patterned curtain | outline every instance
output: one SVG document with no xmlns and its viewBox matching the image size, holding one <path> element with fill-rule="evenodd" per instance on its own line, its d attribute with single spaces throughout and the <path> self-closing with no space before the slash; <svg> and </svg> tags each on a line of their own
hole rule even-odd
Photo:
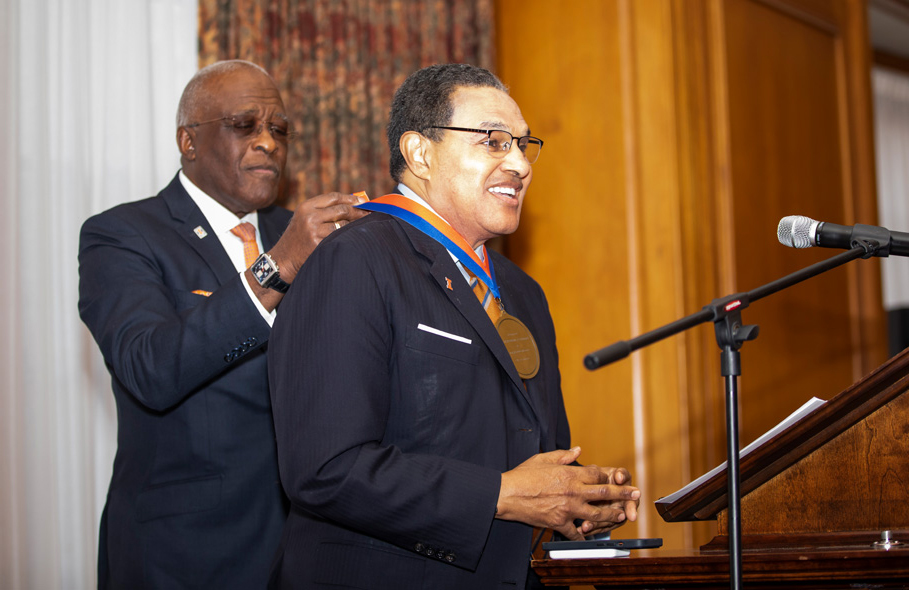
<svg viewBox="0 0 909 590">
<path fill-rule="evenodd" d="M 200 0 L 200 67 L 224 59 L 245 59 L 261 65 L 275 77 L 298 136 L 292 143 L 288 159 L 288 181 L 280 201 L 290 209 L 309 196 L 335 190 L 343 192 L 367 191 L 370 196 L 379 196 L 394 188 L 389 173 L 385 128 L 393 92 L 409 73 L 419 68 L 439 62 L 467 62 L 492 70 L 494 66 L 494 0 Z"/>
</svg>

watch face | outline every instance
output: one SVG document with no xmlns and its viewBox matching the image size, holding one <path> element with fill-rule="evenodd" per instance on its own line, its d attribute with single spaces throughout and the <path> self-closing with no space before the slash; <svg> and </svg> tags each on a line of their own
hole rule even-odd
<svg viewBox="0 0 909 590">
<path fill-rule="evenodd" d="M 268 254 L 261 254 L 259 258 L 252 264 L 251 271 L 254 277 L 261 287 L 272 289 L 281 293 L 286 293 L 290 285 L 282 280 L 281 280 L 278 267 Z"/>
<path fill-rule="evenodd" d="M 251 270 L 255 278 L 260 285 L 263 285 L 264 283 L 275 271 L 268 258 L 263 255 L 259 257 L 252 267 Z"/>
</svg>

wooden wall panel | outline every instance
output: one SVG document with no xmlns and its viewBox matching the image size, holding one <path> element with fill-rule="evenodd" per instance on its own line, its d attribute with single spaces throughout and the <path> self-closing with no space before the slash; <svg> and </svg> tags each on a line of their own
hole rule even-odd
<svg viewBox="0 0 909 590">
<path fill-rule="evenodd" d="M 732 170 L 736 235 L 736 288 L 748 290 L 836 253 L 828 250 L 795 251 L 782 248 L 776 240 L 775 227 L 781 217 L 791 214 L 844 223 L 844 200 L 848 189 L 841 155 L 842 143 L 837 107 L 841 92 L 837 64 L 837 36 L 797 17 L 752 0 L 725 3 L 728 50 L 730 141 L 734 156 Z M 761 301 L 745 313 L 747 321 L 761 325 L 761 337 L 744 348 L 742 409 L 749 419 L 743 425 L 743 440 L 751 440 L 794 409 L 779 403 L 778 391 L 799 397 L 792 402 L 800 402 L 819 392 L 838 391 L 853 382 L 847 279 L 847 271 L 843 267 Z M 821 326 L 841 337 L 815 338 Z M 822 380 L 804 369 L 805 365 L 821 368 Z"/>
<path fill-rule="evenodd" d="M 862 2 L 803 0 L 497 0 L 498 75 L 509 85 L 534 133 L 546 140 L 517 233 L 504 241 L 505 252 L 544 286 L 558 331 L 563 388 L 575 441 L 584 448 L 583 461 L 629 467 L 645 493 L 640 522 L 617 531 L 615 537 L 662 536 L 669 548 L 699 546 L 714 534 L 714 523 L 666 524 L 657 515 L 651 503 L 724 460 L 723 385 L 712 325 L 702 326 L 633 354 L 630 358 L 592 373 L 582 367 L 583 355 L 613 342 L 631 338 L 698 310 L 714 298 L 755 287 L 837 252 L 794 251 L 776 243 L 776 224 L 784 214 L 802 214 L 839 223 L 873 223 L 874 194 L 867 70 L 861 49 L 867 45 Z M 744 312 L 746 322 L 761 325 L 761 337 L 743 347 L 742 443 L 751 440 L 812 395 L 831 396 L 882 361 L 886 347 L 876 262 L 863 261 L 756 303 Z"/>
<path fill-rule="evenodd" d="M 859 188 L 864 194 L 856 194 L 854 179 L 856 163 L 850 155 L 858 148 L 854 128 L 866 113 L 852 111 L 845 34 L 854 32 L 840 3 L 771 2 L 738 0 L 722 2 L 726 46 L 728 109 L 734 244 L 734 289 L 749 290 L 837 253 L 821 249 L 798 251 L 779 246 L 775 236 L 776 223 L 785 215 L 798 214 L 836 223 L 875 223 L 869 216 L 855 218 L 856 200 L 872 198 L 873 185 Z M 742 400 L 742 441 L 752 440 L 813 395 L 828 396 L 846 387 L 883 359 L 882 350 L 862 350 L 862 327 L 857 321 L 856 283 L 877 281 L 878 261 L 858 261 L 755 303 L 744 315 L 746 322 L 761 325 L 761 337 L 743 348 Z"/>
<path fill-rule="evenodd" d="M 672 21 L 669 5 L 663 2 L 620 2 L 619 19 L 622 57 L 620 67 L 625 109 L 624 128 L 628 180 L 625 195 L 629 209 L 628 224 L 633 230 L 628 261 L 632 288 L 630 332 L 615 339 L 625 339 L 674 320 L 685 313 L 679 198 L 679 171 L 677 163 L 677 112 L 673 97 L 674 65 L 671 48 Z M 630 361 L 635 379 L 633 392 L 635 433 L 636 471 L 650 499 L 660 497 L 669 482 L 687 480 L 689 459 L 687 451 L 688 419 L 683 380 L 684 339 L 673 338 L 657 343 L 634 355 Z M 684 543 L 688 528 L 664 529 L 660 521 L 651 517 L 652 505 L 648 505 L 640 526 L 642 536 L 664 536 L 669 544 Z M 660 535 L 650 533 L 662 527 Z"/>
<path fill-rule="evenodd" d="M 729 155 L 725 57 L 722 22 L 716 6 L 703 2 L 694 3 L 677 0 L 672 3 L 676 84 L 675 93 L 678 106 L 678 139 L 683 245 L 685 306 L 688 313 L 692 313 L 719 296 L 733 292 L 732 283 L 734 250 L 729 232 L 716 230 L 732 226 L 730 159 Z M 683 484 L 725 461 L 725 392 L 720 370 L 720 352 L 712 324 L 689 330 L 683 336 L 685 343 L 685 389 L 681 391 L 687 407 L 688 476 Z M 698 546 L 716 534 L 712 523 L 699 523 L 691 529 L 686 547 Z M 662 489 L 660 496 L 676 489 Z"/>
<path fill-rule="evenodd" d="M 621 364 L 593 375 L 582 368 L 583 356 L 629 330 L 629 229 L 626 198 L 626 167 L 621 80 L 618 76 L 620 55 L 617 10 L 613 2 L 529 3 L 518 0 L 501 2 L 497 14 L 499 74 L 511 88 L 533 133 L 545 139 L 543 153 L 534 167 L 534 179 L 524 204 L 520 230 L 506 241 L 506 254 L 540 282 L 548 297 L 557 332 L 564 393 L 572 426 L 573 442 L 583 447 L 583 462 L 626 466 L 633 471 L 635 466 L 631 365 Z"/>
<path fill-rule="evenodd" d="M 506 253 L 540 282 L 548 294 L 558 334 L 563 385 L 575 442 L 584 448 L 583 461 L 628 467 L 645 494 L 640 521 L 617 532 L 616 536 L 664 536 L 668 545 L 683 546 L 691 543 L 690 525 L 665 527 L 651 503 L 690 479 L 688 444 L 688 411 L 684 394 L 684 340 L 668 340 L 591 374 L 581 364 L 586 353 L 673 320 L 684 313 L 680 209 L 675 130 L 677 123 L 673 95 L 672 16 L 666 1 L 603 2 L 594 0 L 561 3 L 503 0 L 498 4 L 499 74 L 510 88 L 531 128 L 546 141 L 522 215 L 521 229 L 506 241 Z M 532 32 L 532 41 L 518 41 L 518 32 Z"/>
</svg>

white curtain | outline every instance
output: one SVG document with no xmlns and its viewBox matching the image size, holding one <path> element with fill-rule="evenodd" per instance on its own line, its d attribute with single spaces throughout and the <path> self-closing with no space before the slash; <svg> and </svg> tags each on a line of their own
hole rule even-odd
<svg viewBox="0 0 909 590">
<path fill-rule="evenodd" d="M 77 255 L 79 226 L 89 215 L 126 201 L 153 195 L 173 176 L 179 164 L 175 140 L 175 108 L 182 88 L 197 68 L 197 0 L 0 0 L 0 112 L 8 114 L 0 145 L 3 216 L 2 246 L 4 279 L 0 294 L 0 380 L 0 588 L 45 590 L 95 587 L 98 526 L 116 445 L 116 412 L 107 375 L 95 343 L 77 316 Z"/>
<path fill-rule="evenodd" d="M 891 230 L 909 232 L 909 74 L 877 67 L 873 73 L 873 77 L 879 218 L 880 224 Z M 884 305 L 887 310 L 909 308 L 909 257 L 890 257 L 883 262 L 883 279 Z"/>
</svg>

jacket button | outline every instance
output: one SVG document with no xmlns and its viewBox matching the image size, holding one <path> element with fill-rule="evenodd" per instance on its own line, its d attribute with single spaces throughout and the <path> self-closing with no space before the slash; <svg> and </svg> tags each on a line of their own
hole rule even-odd
<svg viewBox="0 0 909 590">
<path fill-rule="evenodd" d="M 431 557 L 434 555 L 434 548 L 433 548 L 429 546 L 425 548 L 425 555 Z"/>
<path fill-rule="evenodd" d="M 452 552 L 449 552 L 444 558 L 446 562 L 450 563 L 454 563 L 456 559 L 456 554 Z"/>
<path fill-rule="evenodd" d="M 414 550 L 419 553 L 422 553 L 424 550 L 424 546 L 421 542 L 417 542 L 414 546 Z"/>
</svg>

